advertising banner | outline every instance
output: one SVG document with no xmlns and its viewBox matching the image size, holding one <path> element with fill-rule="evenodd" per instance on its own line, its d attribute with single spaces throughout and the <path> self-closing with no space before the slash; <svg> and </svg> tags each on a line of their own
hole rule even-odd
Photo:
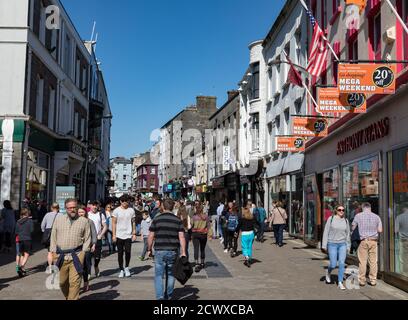
<svg viewBox="0 0 408 320">
<path fill-rule="evenodd" d="M 230 169 L 230 147 L 228 146 L 224 146 L 223 149 L 223 171 L 229 171 Z"/>
<path fill-rule="evenodd" d="M 372 63 L 370 64 L 339 64 L 338 75 L 338 88 L 341 93 L 354 93 L 377 94 L 391 94 L 395 93 L 396 79 L 396 64 L 376 64 Z"/>
<path fill-rule="evenodd" d="M 277 140 L 277 151 L 284 152 L 301 152 L 305 151 L 305 139 L 301 137 L 278 137 Z"/>
<path fill-rule="evenodd" d="M 303 137 L 324 137 L 328 135 L 328 123 L 327 119 L 316 118 L 300 117 L 293 117 L 293 135 Z"/>
<path fill-rule="evenodd" d="M 72 198 L 75 198 L 75 190 L 76 192 L 75 186 L 57 186 L 56 189 L 56 201 L 59 205 L 61 214 L 62 213 L 66 213 L 65 206 L 65 200 Z"/>
<path fill-rule="evenodd" d="M 363 93 L 340 93 L 339 88 L 320 88 L 318 91 L 318 108 L 317 112 L 322 113 L 361 113 L 365 113 L 367 108 L 366 95 Z"/>
</svg>

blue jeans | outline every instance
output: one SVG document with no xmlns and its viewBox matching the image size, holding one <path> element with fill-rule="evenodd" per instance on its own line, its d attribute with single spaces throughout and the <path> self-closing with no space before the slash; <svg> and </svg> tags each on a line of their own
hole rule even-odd
<svg viewBox="0 0 408 320">
<path fill-rule="evenodd" d="M 330 264 L 328 270 L 330 274 L 336 267 L 338 262 L 339 265 L 338 280 L 338 282 L 343 282 L 345 269 L 345 262 L 347 255 L 347 243 L 328 243 L 328 253 L 330 261 Z"/>
<path fill-rule="evenodd" d="M 174 290 L 175 280 L 172 271 L 173 266 L 175 262 L 177 255 L 177 251 L 155 251 L 155 280 L 156 300 L 170 300 Z M 165 290 L 164 292 L 163 279 L 163 275 L 166 282 Z"/>
<path fill-rule="evenodd" d="M 276 244 L 281 245 L 283 245 L 283 235 L 285 224 L 277 224 L 273 225 L 273 227 Z"/>
</svg>

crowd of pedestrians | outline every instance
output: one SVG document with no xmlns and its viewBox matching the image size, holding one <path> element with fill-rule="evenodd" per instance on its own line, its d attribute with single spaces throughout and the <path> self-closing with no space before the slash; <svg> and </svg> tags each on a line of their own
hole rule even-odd
<svg viewBox="0 0 408 320">
<path fill-rule="evenodd" d="M 55 269 L 53 265 L 59 269 L 60 287 L 66 299 L 74 300 L 79 298 L 81 285 L 83 281 L 83 292 L 89 291 L 89 283 L 93 268 L 95 279 L 101 275 L 99 265 L 102 258 L 102 249 L 104 245 L 108 247 L 108 255 L 117 252 L 118 278 L 132 277 L 130 269 L 132 245 L 139 238 L 143 243 L 143 249 L 139 257 L 140 261 L 153 260 L 155 268 L 155 278 L 154 283 L 157 299 L 171 299 L 174 289 L 175 279 L 173 269 L 178 257 L 185 257 L 191 261 L 194 272 L 199 273 L 206 268 L 206 249 L 208 241 L 219 239 L 223 250 L 233 258 L 242 253 L 245 267 L 251 268 L 254 261 L 253 246 L 255 241 L 264 242 L 265 229 L 273 230 L 275 243 L 278 248 L 283 247 L 283 236 L 287 223 L 288 216 L 283 203 L 275 201 L 271 210 L 267 213 L 261 202 L 256 204 L 249 201 L 241 208 L 234 202 L 215 201 L 209 202 L 163 199 L 136 200 L 125 195 L 115 202 L 107 202 L 104 207 L 99 201 L 88 202 L 87 206 L 72 198 L 65 201 L 63 214 L 58 203 L 50 205 L 50 212 L 44 214 L 41 223 L 42 238 L 41 242 L 47 249 L 47 273 L 52 273 Z M 357 252 L 359 263 L 359 282 L 362 287 L 366 284 L 367 262 L 370 270 L 368 284 L 375 286 L 377 281 L 378 241 L 379 235 L 382 231 L 381 219 L 371 211 L 369 202 L 358 206 L 361 210 L 353 212 L 353 220 L 349 223 L 344 206 L 338 205 L 327 214 L 322 243 L 322 250 L 327 253 L 330 261 L 325 277 L 327 284 L 332 282 L 332 272 L 338 267 L 338 287 L 345 291 L 344 278 L 347 253 L 354 248 Z M 27 275 L 26 266 L 32 251 L 32 238 L 34 227 L 31 210 L 25 207 L 19 212 L 18 219 L 9 201 L 4 201 L 0 217 L 0 250 L 7 253 L 11 251 L 14 239 L 16 247 L 16 272 L 21 278 Z M 193 257 L 190 257 L 189 250 L 192 246 Z M 238 251 L 239 243 L 242 251 Z"/>
</svg>

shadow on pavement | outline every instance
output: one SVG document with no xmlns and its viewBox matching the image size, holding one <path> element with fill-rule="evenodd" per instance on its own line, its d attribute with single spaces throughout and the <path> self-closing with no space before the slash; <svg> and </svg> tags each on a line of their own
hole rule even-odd
<svg viewBox="0 0 408 320">
<path fill-rule="evenodd" d="M 154 267 L 150 265 L 146 265 L 146 266 L 139 267 L 135 267 L 131 269 L 130 270 L 131 274 L 133 275 L 137 275 L 143 272 L 148 271 Z"/>
<path fill-rule="evenodd" d="M 81 297 L 80 300 L 113 300 L 119 297 L 120 295 L 117 290 L 108 290 L 110 291 L 99 293 L 93 293 L 84 297 Z"/>
<path fill-rule="evenodd" d="M 316 247 L 311 246 L 307 245 L 306 246 L 298 247 L 293 247 L 292 249 L 296 250 L 305 249 L 309 249 L 307 250 L 311 249 L 316 250 Z"/>
<path fill-rule="evenodd" d="M 201 297 L 198 296 L 198 294 L 200 290 L 190 285 L 188 285 L 183 288 L 176 288 L 173 293 L 172 300 L 197 300 Z"/>
<path fill-rule="evenodd" d="M 121 283 L 117 280 L 108 280 L 110 281 L 105 281 L 93 284 L 90 285 L 90 289 L 91 291 L 95 291 L 109 287 L 109 289 L 112 289 L 118 286 Z"/>
</svg>

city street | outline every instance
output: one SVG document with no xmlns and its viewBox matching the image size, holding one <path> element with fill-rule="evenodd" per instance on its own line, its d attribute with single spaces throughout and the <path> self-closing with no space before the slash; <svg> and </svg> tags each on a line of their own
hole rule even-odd
<svg viewBox="0 0 408 320">
<path fill-rule="evenodd" d="M 266 233 L 267 240 L 262 244 L 256 242 L 254 254 L 255 262 L 250 270 L 243 265 L 243 257 L 230 258 L 222 249 L 218 240 L 209 241 L 207 248 L 207 265 L 205 270 L 193 276 L 184 288 L 177 283 L 173 299 L 180 300 L 260 300 L 268 299 L 291 300 L 297 299 L 324 300 L 408 300 L 408 293 L 403 292 L 380 281 L 376 287 L 369 286 L 359 289 L 340 291 L 335 284 L 328 285 L 323 281 L 324 269 L 328 262 L 323 254 L 318 250 L 308 247 L 300 241 L 292 239 L 285 239 L 285 247 L 279 248 L 274 245 L 271 233 Z M 138 258 L 142 248 L 142 242 L 133 243 L 131 266 L 132 278 L 119 279 L 118 275 L 116 255 L 105 257 L 100 263 L 101 277 L 97 279 L 91 278 L 90 286 L 91 290 L 85 294 L 81 294 L 81 300 L 151 300 L 155 298 L 153 285 L 154 267 L 152 261 L 141 262 Z M 61 300 L 63 296 L 60 290 L 48 290 L 45 285 L 47 277 L 44 264 L 46 256 L 46 250 L 36 251 L 28 263 L 29 275 L 25 278 L 19 279 L 15 272 L 15 264 L 12 260 L 13 256 L 2 254 L 0 258 L 0 299 L 49 300 Z M 331 278 L 335 280 L 336 270 Z"/>
</svg>

